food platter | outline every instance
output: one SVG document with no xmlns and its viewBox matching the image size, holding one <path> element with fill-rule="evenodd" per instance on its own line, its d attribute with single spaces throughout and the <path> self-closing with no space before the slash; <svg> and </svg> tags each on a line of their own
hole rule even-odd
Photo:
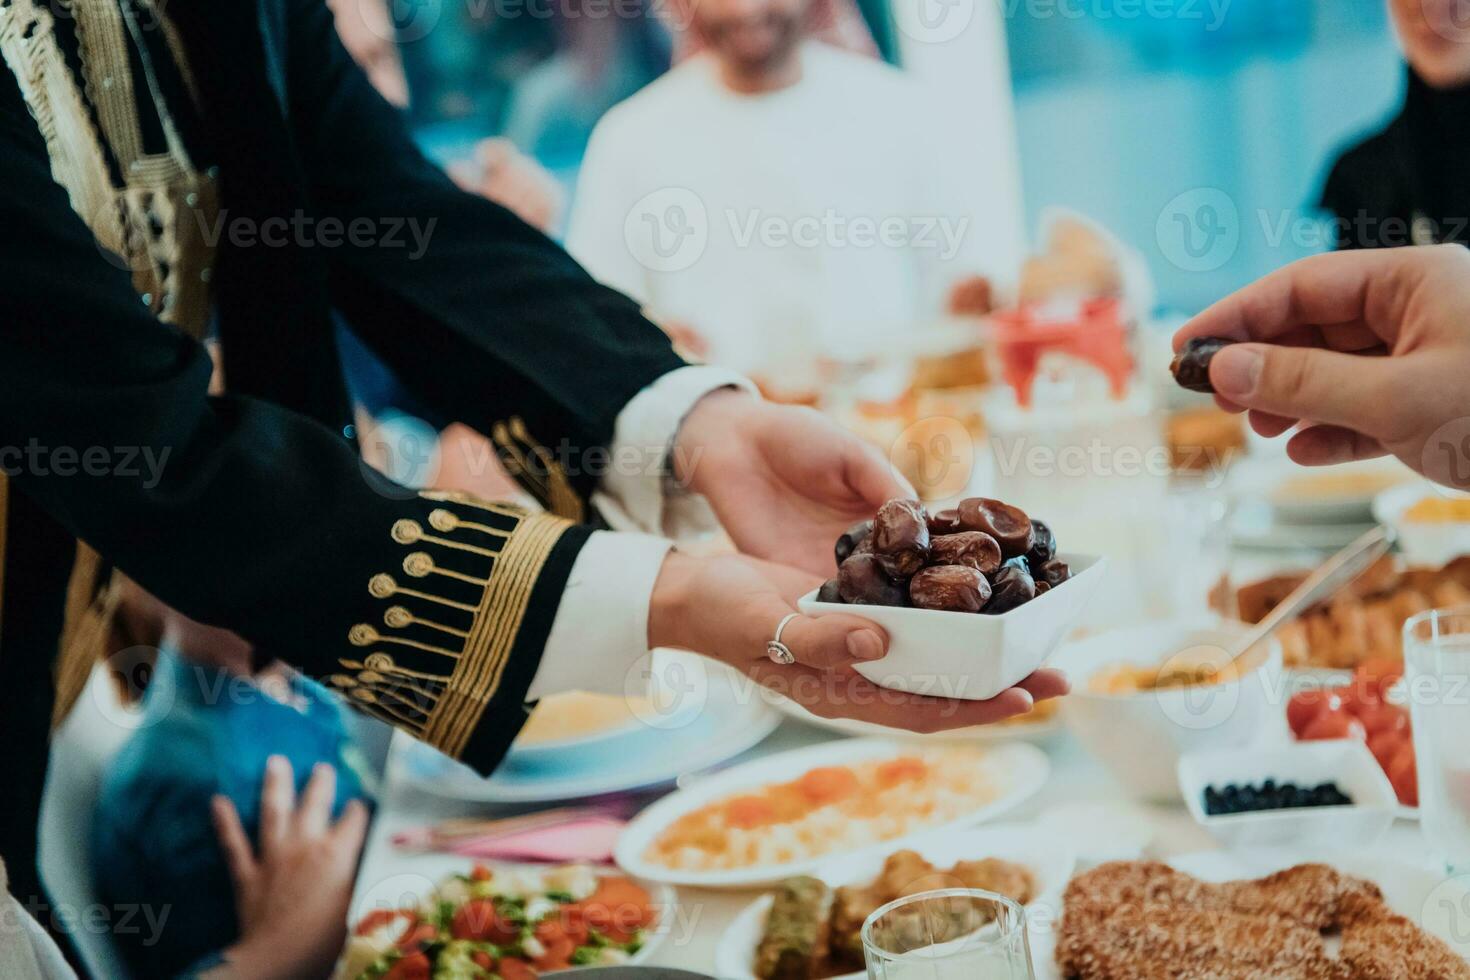
<svg viewBox="0 0 1470 980">
<path fill-rule="evenodd" d="M 823 853 L 804 854 L 788 860 L 717 869 L 676 868 L 651 859 L 650 850 L 679 819 L 727 800 L 800 778 L 814 770 L 838 767 L 858 767 L 914 757 L 915 752 L 941 749 L 918 749 L 911 743 L 886 739 L 854 739 L 823 744 L 767 757 L 694 782 L 647 808 L 628 826 L 616 850 L 617 863 L 634 877 L 680 885 L 720 889 L 763 887 L 805 872 L 843 854 L 887 851 L 903 841 L 938 836 L 992 820 L 1022 804 L 1043 786 L 1051 769 L 1045 754 L 1033 746 L 1016 742 L 973 748 L 975 772 L 966 776 L 984 781 L 987 791 L 985 801 L 963 807 L 963 812 L 941 823 L 917 824 L 885 839 L 854 840 L 852 846 L 831 846 Z M 827 826 L 828 838 L 840 828 Z"/>
<path fill-rule="evenodd" d="M 1033 921 L 1054 918 L 1059 912 L 1060 896 L 1076 864 L 1073 854 L 1051 835 L 1017 824 L 991 826 L 941 835 L 931 835 L 913 845 L 913 849 L 926 860 L 940 867 L 992 857 L 1018 863 L 1028 868 L 1036 879 L 1036 896 L 1024 905 Z M 764 895 L 747 906 L 724 933 L 716 954 L 716 974 L 724 980 L 755 980 L 754 961 L 773 899 L 771 895 Z M 834 887 L 870 881 L 881 872 L 887 851 L 837 858 L 813 869 L 813 876 Z M 859 980 L 862 972 L 845 975 L 839 980 Z"/>
</svg>

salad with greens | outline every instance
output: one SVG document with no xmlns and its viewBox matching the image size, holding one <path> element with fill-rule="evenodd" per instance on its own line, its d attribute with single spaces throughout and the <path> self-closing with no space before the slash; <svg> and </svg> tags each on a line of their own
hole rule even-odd
<svg viewBox="0 0 1470 980">
<path fill-rule="evenodd" d="M 413 907 L 372 910 L 356 924 L 339 961 L 334 980 L 532 980 L 541 974 L 574 967 L 614 965 L 627 962 L 643 945 L 646 933 L 658 923 L 658 913 L 647 890 L 626 876 L 600 875 L 588 865 L 572 865 L 548 869 L 476 867 L 467 874 L 450 875 Z"/>
</svg>

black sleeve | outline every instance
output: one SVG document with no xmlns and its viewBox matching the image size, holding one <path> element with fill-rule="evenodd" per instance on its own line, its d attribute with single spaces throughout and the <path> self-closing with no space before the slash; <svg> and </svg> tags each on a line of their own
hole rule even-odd
<svg viewBox="0 0 1470 980">
<path fill-rule="evenodd" d="M 291 129 L 308 175 L 313 209 L 344 222 L 383 230 L 406 220 L 406 247 L 339 248 L 330 253 L 333 299 L 362 338 L 426 404 L 493 437 L 513 474 L 523 477 L 527 457 L 575 464 L 559 467 L 578 501 L 531 478 L 526 487 L 557 512 L 575 519 L 597 476 L 575 463 L 588 448 L 609 446 L 617 414 L 640 389 L 683 363 L 663 333 L 644 318 L 635 302 L 595 282 L 559 246 L 503 208 L 456 188 L 412 143 L 400 113 L 379 97 L 338 41 L 328 6 L 312 0 L 280 0 L 286 5 L 286 74 Z"/>
<path fill-rule="evenodd" d="M 51 174 L 47 148 L 10 72 L 0 70 L 0 445 L 0 470 L 65 527 L 165 601 L 195 619 L 231 629 L 333 684 L 356 705 L 483 769 L 492 768 L 525 719 L 523 701 L 573 561 L 588 532 L 561 519 L 455 497 L 411 494 L 364 467 L 341 435 L 278 406 L 245 398 L 208 396 L 211 361 L 201 345 L 151 316 L 117 262 L 105 258 Z"/>
</svg>

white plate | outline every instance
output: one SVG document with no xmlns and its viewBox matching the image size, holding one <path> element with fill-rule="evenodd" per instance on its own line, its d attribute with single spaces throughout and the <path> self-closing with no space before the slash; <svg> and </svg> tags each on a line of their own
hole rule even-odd
<svg viewBox="0 0 1470 980">
<path fill-rule="evenodd" d="M 1038 722 L 986 725 L 929 734 L 918 734 L 858 720 L 839 718 L 824 718 L 814 715 L 804 707 L 777 694 L 772 700 L 774 707 L 788 717 L 804 724 L 849 736 L 904 739 L 919 742 L 990 742 L 1020 740 L 1039 744 L 1047 741 L 1063 730 L 1059 715 L 1055 711 L 1050 717 Z"/>
<path fill-rule="evenodd" d="M 418 901 L 447 876 L 466 873 L 477 863 L 493 869 L 546 871 L 549 865 L 530 865 L 472 859 L 462 856 L 439 854 L 416 854 L 411 856 L 413 871 L 386 876 L 374 887 L 359 890 L 352 898 L 349 929 L 374 909 L 394 909 L 408 906 Z M 653 906 L 660 912 L 658 925 L 647 932 L 644 946 L 628 960 L 630 965 L 642 963 L 651 958 L 668 935 L 678 927 L 678 896 L 676 891 L 665 884 L 638 879 L 611 868 L 593 868 L 598 877 L 631 877 L 650 894 Z"/>
<path fill-rule="evenodd" d="M 1417 480 L 1415 474 L 1396 459 L 1377 459 L 1312 469 L 1300 467 L 1282 455 L 1260 458 L 1247 458 L 1236 463 L 1230 471 L 1228 484 L 1231 494 L 1239 499 L 1260 501 L 1268 505 L 1280 523 L 1298 525 L 1327 524 L 1361 524 L 1373 520 L 1372 508 L 1375 496 L 1397 482 Z M 1299 483 L 1338 477 L 1350 479 L 1361 477 L 1380 482 L 1375 486 L 1343 493 L 1313 494 L 1293 491 Z"/>
<path fill-rule="evenodd" d="M 704 770 L 738 756 L 766 738 L 781 723 L 782 717 L 765 702 L 758 689 L 718 663 L 689 654 L 680 661 L 686 670 L 681 681 L 685 695 L 700 701 L 699 711 L 678 713 L 678 725 L 651 727 L 636 751 L 625 752 L 618 763 L 598 756 L 579 768 L 526 770 L 505 766 L 488 778 L 420 743 L 396 738 L 392 761 L 396 775 L 413 788 L 442 797 L 486 803 L 527 804 L 579 799 L 671 784 L 683 775 Z"/>
<path fill-rule="evenodd" d="M 885 628 L 890 640 L 888 655 L 881 660 L 857 664 L 855 669 L 877 685 L 909 693 L 976 700 L 990 699 L 1016 684 L 1041 667 L 1063 637 L 1075 626 L 1102 577 L 1104 558 L 1077 554 L 1058 554 L 1073 570 L 1069 580 L 1024 604 L 997 616 L 900 607 L 858 606 L 817 601 L 816 589 L 797 602 L 802 613 L 814 616 L 837 614 L 863 617 Z"/>
<path fill-rule="evenodd" d="M 976 825 L 1012 809 L 1036 793 L 1044 784 L 1051 768 L 1045 753 L 1033 746 L 1018 742 L 997 744 L 984 750 L 991 777 L 999 783 L 997 798 L 960 818 L 942 826 L 923 828 L 900 838 L 844 852 L 838 851 L 805 860 L 733 870 L 705 871 L 674 870 L 644 859 L 651 844 L 678 818 L 715 801 L 749 790 L 795 779 L 816 767 L 854 764 L 913 753 L 914 743 L 888 739 L 855 739 L 822 744 L 762 758 L 696 781 L 647 808 L 632 821 L 620 839 L 615 854 L 617 863 L 634 876 L 673 884 L 720 889 L 752 888 L 772 885 L 788 877 L 803 874 L 843 854 L 889 851 L 905 843 Z"/>
<path fill-rule="evenodd" d="M 939 868 L 948 868 L 959 862 L 995 857 L 1027 866 L 1037 878 L 1037 896 L 1025 906 L 1030 920 L 1041 922 L 1054 921 L 1060 910 L 1060 897 L 1077 863 L 1068 849 L 1051 836 L 1018 824 L 1002 825 L 942 835 L 932 835 L 912 844 L 912 849 Z M 721 980 L 754 980 L 754 960 L 773 898 L 766 894 L 746 907 L 725 931 L 716 953 L 716 971 Z M 812 874 L 833 888 L 875 880 L 887 856 L 904 847 L 889 847 L 882 851 L 846 857 L 822 864 Z M 860 980 L 862 973 L 853 973 L 838 980 Z"/>
<path fill-rule="evenodd" d="M 1464 554 L 1470 553 L 1470 522 L 1409 523 L 1403 520 L 1404 511 L 1427 497 L 1439 496 L 1459 500 L 1467 496 L 1421 480 L 1415 483 L 1394 488 L 1379 495 L 1373 505 L 1373 513 L 1379 523 L 1390 526 L 1397 532 L 1399 549 L 1410 564 L 1439 567 Z"/>
<path fill-rule="evenodd" d="M 1370 880 L 1380 887 L 1389 906 L 1445 942 L 1460 955 L 1470 959 L 1470 934 L 1466 930 L 1470 905 L 1470 887 L 1463 878 L 1447 879 L 1430 871 L 1363 854 L 1342 853 L 1321 861 L 1343 873 Z M 1256 879 L 1305 862 L 1305 858 L 1280 851 L 1281 850 L 1211 851 L 1178 856 L 1167 860 L 1168 865 L 1204 881 L 1215 883 Z M 1032 937 L 1036 980 L 1062 980 L 1055 963 L 1055 933 L 1048 931 Z"/>
</svg>

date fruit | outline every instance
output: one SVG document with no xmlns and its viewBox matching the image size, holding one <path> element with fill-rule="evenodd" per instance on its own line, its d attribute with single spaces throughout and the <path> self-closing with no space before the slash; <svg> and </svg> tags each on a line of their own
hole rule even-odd
<svg viewBox="0 0 1470 980">
<path fill-rule="evenodd" d="M 1033 546 L 1033 529 L 1029 517 L 1020 509 L 991 498 L 969 498 L 961 502 L 958 508 L 961 522 L 966 530 L 986 533 L 996 540 L 1005 559 L 1025 555 Z"/>
<path fill-rule="evenodd" d="M 1209 377 L 1209 363 L 1221 349 L 1237 342 L 1222 338 L 1193 338 L 1186 342 L 1173 359 L 1171 369 L 1176 383 L 1189 390 L 1212 394 L 1214 390 Z"/>
<path fill-rule="evenodd" d="M 826 581 L 819 590 L 817 596 L 817 601 L 825 603 L 840 603 L 843 601 L 841 596 L 839 579 L 833 578 Z"/>
<path fill-rule="evenodd" d="M 986 609 L 987 613 L 998 614 L 1011 610 L 1032 600 L 1037 595 L 1037 584 L 1026 569 L 1018 565 L 1007 563 L 992 577 L 992 597 Z"/>
<path fill-rule="evenodd" d="M 969 531 L 935 537 L 931 540 L 930 561 L 933 565 L 965 565 L 989 576 L 1001 566 L 1002 558 L 1000 547 L 993 537 L 983 532 Z"/>
<path fill-rule="evenodd" d="M 1056 542 L 1054 534 L 1048 525 L 1044 522 L 1033 518 L 1031 521 L 1033 534 L 1033 540 L 1032 547 L 1026 553 L 1025 558 L 1029 567 L 1034 568 L 1054 558 L 1056 554 Z"/>
<path fill-rule="evenodd" d="M 840 567 L 838 579 L 840 596 L 843 602 L 849 604 L 884 606 L 906 606 L 906 594 L 903 586 L 893 582 L 884 571 L 876 555 L 870 554 L 851 555 Z"/>
<path fill-rule="evenodd" d="M 928 525 L 931 537 L 959 533 L 964 530 L 957 508 L 950 508 L 928 515 Z"/>
<path fill-rule="evenodd" d="M 867 520 L 858 523 L 849 528 L 836 542 L 834 552 L 838 567 L 851 556 L 862 543 L 870 537 L 875 523 L 871 520 Z"/>
<path fill-rule="evenodd" d="M 980 612 L 991 598 L 991 586 L 980 572 L 968 566 L 948 565 L 937 565 L 921 570 L 910 582 L 909 595 L 914 606 L 925 609 L 969 613 Z"/>
<path fill-rule="evenodd" d="M 930 548 L 930 537 L 926 517 L 921 506 L 916 501 L 896 499 L 883 504 L 875 518 L 872 539 L 873 554 L 891 578 L 907 579 L 924 567 L 928 560 Z"/>
<path fill-rule="evenodd" d="M 1067 563 L 1056 558 L 1043 563 L 1035 570 L 1038 583 L 1045 582 L 1049 588 L 1053 588 L 1070 579 L 1070 569 Z"/>
</svg>

